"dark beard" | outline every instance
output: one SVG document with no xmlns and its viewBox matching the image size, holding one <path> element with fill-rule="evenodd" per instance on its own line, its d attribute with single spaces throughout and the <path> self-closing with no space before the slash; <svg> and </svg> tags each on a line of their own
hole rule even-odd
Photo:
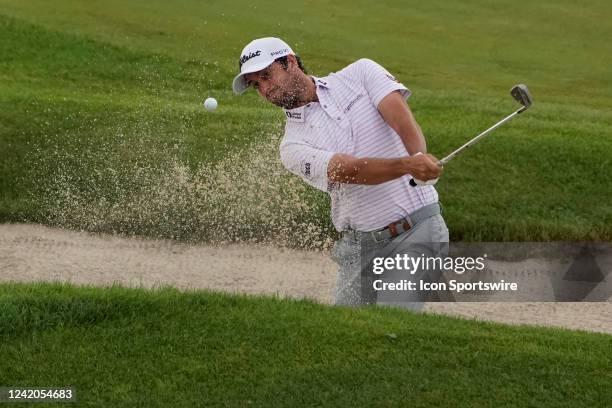
<svg viewBox="0 0 612 408">
<path fill-rule="evenodd" d="M 289 110 L 296 108 L 304 104 L 298 94 L 287 94 L 283 95 L 280 100 L 273 102 L 276 105 L 282 108 Z"/>
<path fill-rule="evenodd" d="M 276 105 L 282 108 L 289 110 L 302 106 L 306 104 L 305 99 L 306 90 L 306 86 L 298 80 L 294 81 L 290 87 L 291 91 L 283 93 L 281 97 L 278 101 L 272 102 Z"/>
</svg>

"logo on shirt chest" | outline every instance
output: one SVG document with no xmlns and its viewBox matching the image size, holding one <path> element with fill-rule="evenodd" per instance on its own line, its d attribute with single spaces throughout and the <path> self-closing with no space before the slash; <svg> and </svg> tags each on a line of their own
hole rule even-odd
<svg viewBox="0 0 612 408">
<path fill-rule="evenodd" d="M 354 98 L 349 103 L 344 109 L 344 113 L 346 113 L 350 111 L 350 110 L 355 104 L 358 101 L 364 96 L 363 94 L 359 94 Z"/>
</svg>

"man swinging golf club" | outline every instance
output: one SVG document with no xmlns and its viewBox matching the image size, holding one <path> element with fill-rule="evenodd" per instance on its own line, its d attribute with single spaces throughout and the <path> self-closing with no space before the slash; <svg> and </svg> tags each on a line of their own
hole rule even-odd
<svg viewBox="0 0 612 408">
<path fill-rule="evenodd" d="M 253 86 L 266 100 L 284 109 L 286 120 L 285 134 L 280 146 L 280 154 L 283 165 L 310 185 L 330 194 L 333 225 L 343 234 L 332 250 L 332 257 L 340 265 L 335 300 L 338 305 L 358 305 L 372 303 L 396 305 L 416 310 L 421 309 L 426 294 L 414 290 L 388 295 L 371 291 L 372 259 L 403 254 L 416 257 L 444 257 L 448 249 L 448 230 L 442 217 L 437 193 L 433 185 L 410 186 L 412 178 L 422 181 L 437 179 L 443 170 L 437 159 L 426 153 L 426 141 L 405 100 L 410 96 L 410 91 L 380 65 L 370 59 L 360 59 L 337 72 L 321 78 L 307 75 L 299 58 L 283 40 L 269 37 L 254 40 L 243 49 L 239 61 L 240 71 L 233 81 L 233 91 L 239 94 Z M 416 279 L 422 278 L 425 271 L 412 271 L 411 276 Z"/>
</svg>

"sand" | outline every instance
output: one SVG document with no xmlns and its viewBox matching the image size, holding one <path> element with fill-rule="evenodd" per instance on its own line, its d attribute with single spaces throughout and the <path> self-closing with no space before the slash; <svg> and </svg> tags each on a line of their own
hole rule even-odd
<svg viewBox="0 0 612 408">
<path fill-rule="evenodd" d="M 179 243 L 173 241 L 130 238 L 70 231 L 29 224 L 0 224 L 0 282 L 12 282 L 57 281 L 104 286 L 116 283 L 132 287 L 153 287 L 163 285 L 171 285 L 181 289 L 205 288 L 222 291 L 255 294 L 275 294 L 282 297 L 309 298 L 328 304 L 332 302 L 337 267 L 326 252 L 299 251 L 262 245 L 233 244 L 220 247 Z M 567 303 L 549 302 L 526 302 L 448 303 L 427 303 L 425 313 L 440 313 L 474 319 L 495 321 L 513 324 L 543 325 L 608 333 L 612 334 L 612 302 Z"/>
</svg>

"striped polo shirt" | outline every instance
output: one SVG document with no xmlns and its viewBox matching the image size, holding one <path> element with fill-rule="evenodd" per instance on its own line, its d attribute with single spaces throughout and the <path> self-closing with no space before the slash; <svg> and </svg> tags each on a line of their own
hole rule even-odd
<svg viewBox="0 0 612 408">
<path fill-rule="evenodd" d="M 380 229 L 424 206 L 438 201 L 438 194 L 433 186 L 410 187 L 410 174 L 378 185 L 365 185 L 328 182 L 327 169 L 329 161 L 335 153 L 345 153 L 356 157 L 395 158 L 409 155 L 400 137 L 384 120 L 377 107 L 381 100 L 392 91 L 399 91 L 405 99 L 410 96 L 410 91 L 381 66 L 370 59 L 360 59 L 341 70 L 321 78 L 313 77 L 319 101 L 291 110 L 285 110 L 286 118 L 285 134 L 280 146 L 281 161 L 287 169 L 313 187 L 329 193 L 331 199 L 332 221 L 338 232 L 347 230 L 368 231 Z"/>
</svg>

